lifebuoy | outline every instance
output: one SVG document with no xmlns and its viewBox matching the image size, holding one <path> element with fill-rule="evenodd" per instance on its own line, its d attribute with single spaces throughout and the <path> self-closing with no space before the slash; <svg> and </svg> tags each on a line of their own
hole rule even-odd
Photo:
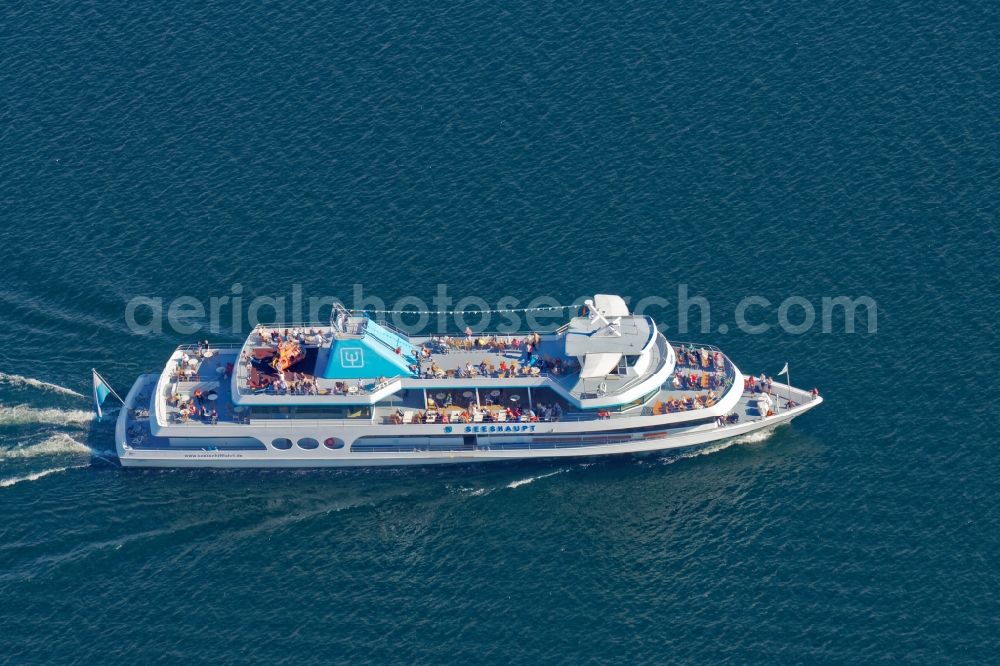
<svg viewBox="0 0 1000 666">
<path fill-rule="evenodd" d="M 598 390 L 601 394 L 606 394 L 607 392 L 607 383 L 602 381 L 599 385 Z"/>
</svg>

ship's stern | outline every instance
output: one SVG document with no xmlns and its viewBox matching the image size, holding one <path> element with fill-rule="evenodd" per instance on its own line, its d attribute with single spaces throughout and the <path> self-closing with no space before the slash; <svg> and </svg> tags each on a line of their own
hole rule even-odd
<svg viewBox="0 0 1000 666">
<path fill-rule="evenodd" d="M 126 466 L 130 464 L 129 459 L 133 452 L 129 439 L 130 435 L 130 427 L 137 427 L 136 410 L 150 410 L 148 414 L 152 415 L 151 404 L 147 404 L 154 392 L 159 376 L 155 374 L 145 374 L 139 376 L 125 397 L 123 405 L 117 416 L 115 431 L 115 448 L 121 464 Z M 146 428 L 148 434 L 148 415 L 145 419 L 147 423 Z M 140 400 L 144 403 L 139 404 Z"/>
</svg>

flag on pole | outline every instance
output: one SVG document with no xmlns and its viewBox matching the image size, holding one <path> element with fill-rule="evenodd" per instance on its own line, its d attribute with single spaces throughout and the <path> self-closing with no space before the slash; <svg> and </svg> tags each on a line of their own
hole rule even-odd
<svg viewBox="0 0 1000 666">
<path fill-rule="evenodd" d="M 778 373 L 778 376 L 783 375 L 787 375 L 788 373 L 789 368 L 788 367 L 788 363 L 786 362 L 783 367 L 783 369 Z"/>
<path fill-rule="evenodd" d="M 105 380 L 97 373 L 96 369 L 92 369 L 93 395 L 96 413 L 100 419 L 103 416 L 102 411 L 102 406 L 107 396 L 113 394 L 114 392 Z"/>
</svg>

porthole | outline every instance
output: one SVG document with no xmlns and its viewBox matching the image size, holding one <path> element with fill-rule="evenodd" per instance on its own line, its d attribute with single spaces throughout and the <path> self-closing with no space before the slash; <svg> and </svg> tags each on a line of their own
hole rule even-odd
<svg viewBox="0 0 1000 666">
<path fill-rule="evenodd" d="M 331 438 L 324 439 L 324 446 L 329 449 L 340 449 L 344 447 L 344 441 L 337 438 Z"/>
<path fill-rule="evenodd" d="M 272 445 L 275 449 L 284 450 L 289 450 L 292 446 L 292 441 L 287 438 L 277 438 L 272 441 Z"/>
<path fill-rule="evenodd" d="M 318 448 L 319 443 L 315 438 L 300 438 L 297 443 L 300 448 L 310 450 Z"/>
</svg>

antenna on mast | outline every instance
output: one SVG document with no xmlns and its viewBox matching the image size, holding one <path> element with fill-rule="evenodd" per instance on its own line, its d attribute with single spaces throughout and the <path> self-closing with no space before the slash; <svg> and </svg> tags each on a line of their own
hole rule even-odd
<svg viewBox="0 0 1000 666">
<path fill-rule="evenodd" d="M 601 327 L 597 331 L 609 336 L 620 336 L 621 332 L 620 328 L 621 320 L 620 316 L 613 318 L 609 321 L 602 312 L 597 309 L 592 299 L 587 299 L 585 303 L 591 322 Z"/>
</svg>

